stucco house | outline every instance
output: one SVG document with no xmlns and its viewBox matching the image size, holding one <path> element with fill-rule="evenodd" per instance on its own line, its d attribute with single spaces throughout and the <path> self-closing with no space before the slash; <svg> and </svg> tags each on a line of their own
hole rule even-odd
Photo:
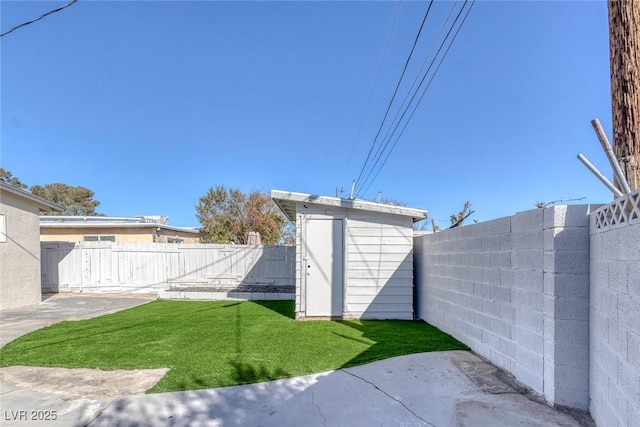
<svg viewBox="0 0 640 427">
<path fill-rule="evenodd" d="M 0 180 L 0 309 L 14 308 L 38 303 L 42 301 L 41 286 L 41 257 L 39 215 L 40 211 L 62 211 L 60 206 Z"/>
<path fill-rule="evenodd" d="M 416 209 L 372 202 L 273 190 L 271 197 L 287 218 L 296 224 L 296 318 L 357 318 L 380 319 L 414 319 L 413 282 L 413 223 L 427 217 L 427 210 Z"/>
<path fill-rule="evenodd" d="M 118 217 L 98 216 L 47 216 L 40 216 L 40 239 L 44 242 L 56 241 L 71 242 L 126 242 L 149 243 L 199 243 L 199 229 L 173 226 L 168 224 L 168 218 L 163 216 Z"/>
</svg>

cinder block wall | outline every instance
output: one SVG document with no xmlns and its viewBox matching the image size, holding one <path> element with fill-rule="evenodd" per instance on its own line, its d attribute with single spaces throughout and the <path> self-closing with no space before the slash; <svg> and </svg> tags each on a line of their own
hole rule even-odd
<svg viewBox="0 0 640 427">
<path fill-rule="evenodd" d="M 521 382 L 541 394 L 552 404 L 587 409 L 589 403 L 589 217 L 592 205 L 558 206 L 521 212 L 511 216 L 414 238 L 416 301 L 416 312 L 419 317 L 451 334 L 471 347 L 473 351 L 513 374 Z"/>
<path fill-rule="evenodd" d="M 591 292 L 590 319 L 591 371 L 590 392 L 591 400 L 590 411 L 598 426 L 640 426 L 640 189 L 595 211 L 591 217 Z"/>
</svg>

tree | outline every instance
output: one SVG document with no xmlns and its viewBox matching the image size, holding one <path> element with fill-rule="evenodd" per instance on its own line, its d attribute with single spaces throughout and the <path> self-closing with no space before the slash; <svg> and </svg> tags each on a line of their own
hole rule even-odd
<svg viewBox="0 0 640 427">
<path fill-rule="evenodd" d="M 283 236 L 286 221 L 269 195 L 256 191 L 246 194 L 237 189 L 232 188 L 228 189 L 223 186 L 216 186 L 215 188 L 211 187 L 205 195 L 199 199 L 199 203 L 196 207 L 197 218 L 201 225 L 201 239 L 203 243 L 227 243 L 246 244 L 249 231 L 256 231 L 260 233 L 261 241 L 265 244 L 277 244 Z"/>
<path fill-rule="evenodd" d="M 35 195 L 56 203 L 63 207 L 62 215 L 68 215 L 89 216 L 100 215 L 94 210 L 100 205 L 100 201 L 94 200 L 94 192 L 86 187 L 78 186 L 70 186 L 66 184 L 58 183 L 53 183 L 42 186 L 36 185 L 30 188 L 31 193 Z"/>
<path fill-rule="evenodd" d="M 640 187 L 640 0 L 608 0 L 611 84 L 612 113 L 613 119 L 613 138 L 614 152 L 622 167 L 629 185 L 632 190 Z"/>
<path fill-rule="evenodd" d="M 17 177 L 13 176 L 11 172 L 2 168 L 0 168 L 0 178 L 4 180 L 6 182 L 14 186 L 18 187 L 22 189 L 27 189 L 28 187 L 27 185 L 20 181 Z"/>
<path fill-rule="evenodd" d="M 407 207 L 407 204 L 396 199 L 385 197 L 380 197 L 380 193 L 377 199 L 366 199 L 372 202 L 394 206 Z M 428 217 L 425 218 L 413 223 L 413 230 L 422 231 L 426 230 L 428 225 L 427 222 Z"/>
<path fill-rule="evenodd" d="M 393 206 L 406 207 L 407 205 L 406 203 L 396 200 L 397 199 L 383 197 L 378 200 L 375 200 L 371 199 L 370 201 L 374 202 Z"/>
<path fill-rule="evenodd" d="M 466 219 L 476 211 L 470 209 L 471 204 L 468 200 L 464 205 L 463 209 L 457 214 L 450 215 L 451 226 L 448 228 L 455 228 L 463 224 Z"/>
</svg>

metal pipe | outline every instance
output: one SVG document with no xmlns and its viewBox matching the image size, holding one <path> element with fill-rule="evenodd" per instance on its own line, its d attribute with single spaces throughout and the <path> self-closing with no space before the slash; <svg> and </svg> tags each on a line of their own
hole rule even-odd
<svg viewBox="0 0 640 427">
<path fill-rule="evenodd" d="M 616 197 L 621 197 L 625 195 L 619 190 L 592 164 L 587 160 L 587 158 L 580 153 L 577 156 L 580 161 L 602 182 L 605 186 L 613 192 Z"/>
<path fill-rule="evenodd" d="M 349 199 L 352 200 L 354 199 L 354 194 L 356 182 L 356 180 L 353 180 L 350 194 Z"/>
<path fill-rule="evenodd" d="M 625 194 L 629 194 L 631 190 L 627 181 L 621 169 L 606 135 L 598 119 L 596 118 L 591 121 L 591 123 L 610 163 L 615 176 L 620 184 Z"/>
</svg>

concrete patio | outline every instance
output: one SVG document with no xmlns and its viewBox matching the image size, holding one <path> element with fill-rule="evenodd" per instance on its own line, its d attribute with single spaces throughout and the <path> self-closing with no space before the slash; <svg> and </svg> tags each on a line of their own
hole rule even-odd
<svg viewBox="0 0 640 427">
<path fill-rule="evenodd" d="M 163 373 L 152 370 L 102 372 L 93 370 L 63 370 L 55 368 L 21 368 L 11 367 L 0 369 L 0 380 L 3 426 L 23 426 L 46 423 L 31 419 L 33 415 L 50 415 L 46 425 L 59 426 L 367 426 L 375 425 L 436 426 L 572 426 L 589 425 L 589 419 L 580 423 L 571 417 L 521 394 L 517 385 L 513 387 L 497 369 L 472 353 L 463 350 L 417 354 L 388 359 L 357 367 L 256 384 L 215 389 L 145 395 L 142 389 L 129 388 L 144 380 L 157 381 Z M 142 304 L 153 298 L 148 296 L 98 296 L 58 295 L 34 306 L 0 312 L 2 343 L 40 327 L 63 320 L 89 318 Z"/>
</svg>

